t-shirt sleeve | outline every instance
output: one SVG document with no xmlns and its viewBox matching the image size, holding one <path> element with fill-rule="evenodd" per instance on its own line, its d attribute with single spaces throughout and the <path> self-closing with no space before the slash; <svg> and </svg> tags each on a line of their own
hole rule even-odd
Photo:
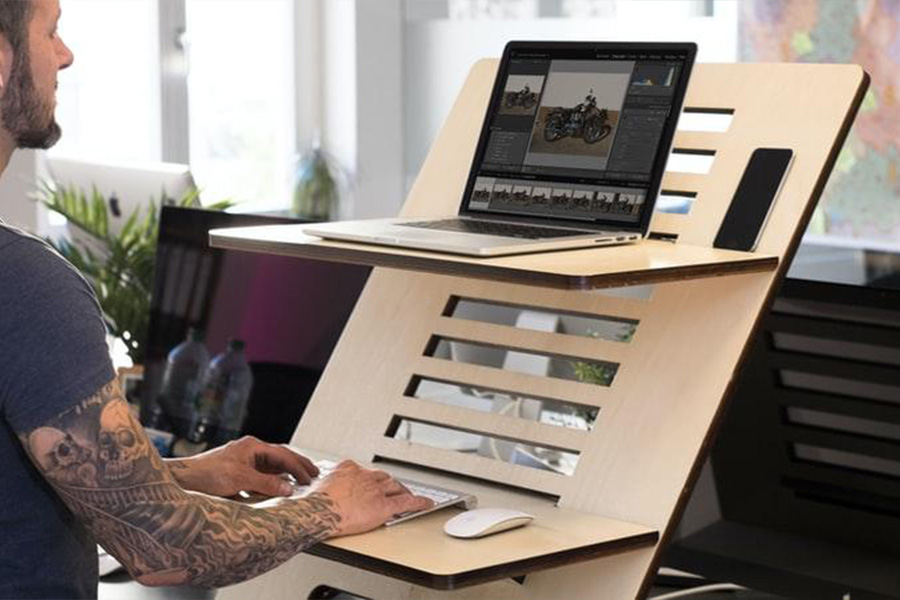
<svg viewBox="0 0 900 600">
<path fill-rule="evenodd" d="M 5 419 L 17 433 L 24 433 L 44 424 L 97 392 L 114 377 L 101 310 L 91 287 L 72 266 L 49 247 L 37 240 L 22 238 L 0 249 L 0 387 L 0 409 Z"/>
</svg>

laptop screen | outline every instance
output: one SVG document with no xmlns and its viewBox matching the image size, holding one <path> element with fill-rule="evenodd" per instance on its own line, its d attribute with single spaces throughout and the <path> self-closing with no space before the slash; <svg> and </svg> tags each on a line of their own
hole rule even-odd
<svg viewBox="0 0 900 600">
<path fill-rule="evenodd" d="M 588 226 L 595 225 L 644 230 L 648 224 L 681 107 L 696 48 L 694 44 L 646 44 L 510 42 L 504 54 L 463 202 L 463 214 L 508 216 L 536 220 L 560 220 Z"/>
</svg>

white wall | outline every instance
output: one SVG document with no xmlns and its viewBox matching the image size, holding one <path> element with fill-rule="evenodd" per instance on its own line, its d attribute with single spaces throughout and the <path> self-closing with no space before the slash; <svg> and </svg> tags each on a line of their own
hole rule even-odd
<svg viewBox="0 0 900 600">
<path fill-rule="evenodd" d="M 411 184 L 444 120 L 472 64 L 481 57 L 499 57 L 507 41 L 518 39 L 547 40 L 694 41 L 699 44 L 697 62 L 734 62 L 737 58 L 737 2 L 716 2 L 714 17 L 686 16 L 666 18 L 647 18 L 648 0 L 617 4 L 629 10 L 614 18 L 572 19 L 557 18 L 456 20 L 438 19 L 408 19 L 404 33 L 404 98 L 407 107 L 405 122 L 405 166 L 408 180 Z M 675 7 L 676 2 L 667 2 L 657 8 Z"/>
<path fill-rule="evenodd" d="M 347 169 L 356 170 L 356 152 L 357 95 L 356 84 L 356 0 L 326 0 L 322 6 L 323 30 L 322 105 L 322 143 Z"/>
<path fill-rule="evenodd" d="M 323 53 L 323 16 L 324 8 L 321 0 L 294 0 L 294 19 L 295 83 L 294 101 L 296 108 L 296 148 L 302 153 L 318 137 L 322 135 L 323 110 L 322 103 L 322 88 L 324 60 Z"/>
<path fill-rule="evenodd" d="M 36 176 L 37 152 L 29 150 L 19 150 L 14 153 L 7 168 L 0 177 L 0 217 L 7 223 L 32 231 L 38 231 L 38 211 L 36 203 L 29 197 L 36 189 Z"/>
<path fill-rule="evenodd" d="M 403 2 L 399 0 L 329 0 L 323 4 L 324 26 L 322 84 L 323 143 L 353 175 L 353 189 L 346 195 L 342 218 L 364 218 L 396 215 L 405 197 L 403 151 Z"/>
<path fill-rule="evenodd" d="M 399 0 L 359 0 L 357 4 L 357 63 L 356 72 L 357 94 L 357 167 L 358 185 L 355 197 L 354 218 L 396 216 L 405 198 L 403 136 L 404 121 L 403 74 L 403 2 Z"/>
</svg>

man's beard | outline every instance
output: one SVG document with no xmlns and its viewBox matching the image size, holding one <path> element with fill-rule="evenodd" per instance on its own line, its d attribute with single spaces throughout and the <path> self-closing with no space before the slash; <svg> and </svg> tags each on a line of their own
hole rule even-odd
<svg viewBox="0 0 900 600">
<path fill-rule="evenodd" d="M 13 135 L 18 148 L 48 149 L 60 139 L 61 129 L 54 117 L 52 108 L 38 96 L 30 70 L 30 57 L 24 52 L 18 58 L 10 75 L 7 87 L 0 103 L 0 118 L 5 129 Z"/>
</svg>

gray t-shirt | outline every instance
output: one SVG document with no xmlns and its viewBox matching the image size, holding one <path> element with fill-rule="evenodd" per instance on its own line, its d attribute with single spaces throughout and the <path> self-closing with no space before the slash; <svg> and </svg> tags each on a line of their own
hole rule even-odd
<svg viewBox="0 0 900 600">
<path fill-rule="evenodd" d="M 31 432 L 100 390 L 114 375 L 105 340 L 105 328 L 94 292 L 77 271 L 44 242 L 0 223 L 0 464 L 3 468 L 0 508 L 0 598 L 95 598 L 97 593 L 97 559 L 95 541 L 55 494 L 27 457 L 16 434 Z"/>
</svg>

